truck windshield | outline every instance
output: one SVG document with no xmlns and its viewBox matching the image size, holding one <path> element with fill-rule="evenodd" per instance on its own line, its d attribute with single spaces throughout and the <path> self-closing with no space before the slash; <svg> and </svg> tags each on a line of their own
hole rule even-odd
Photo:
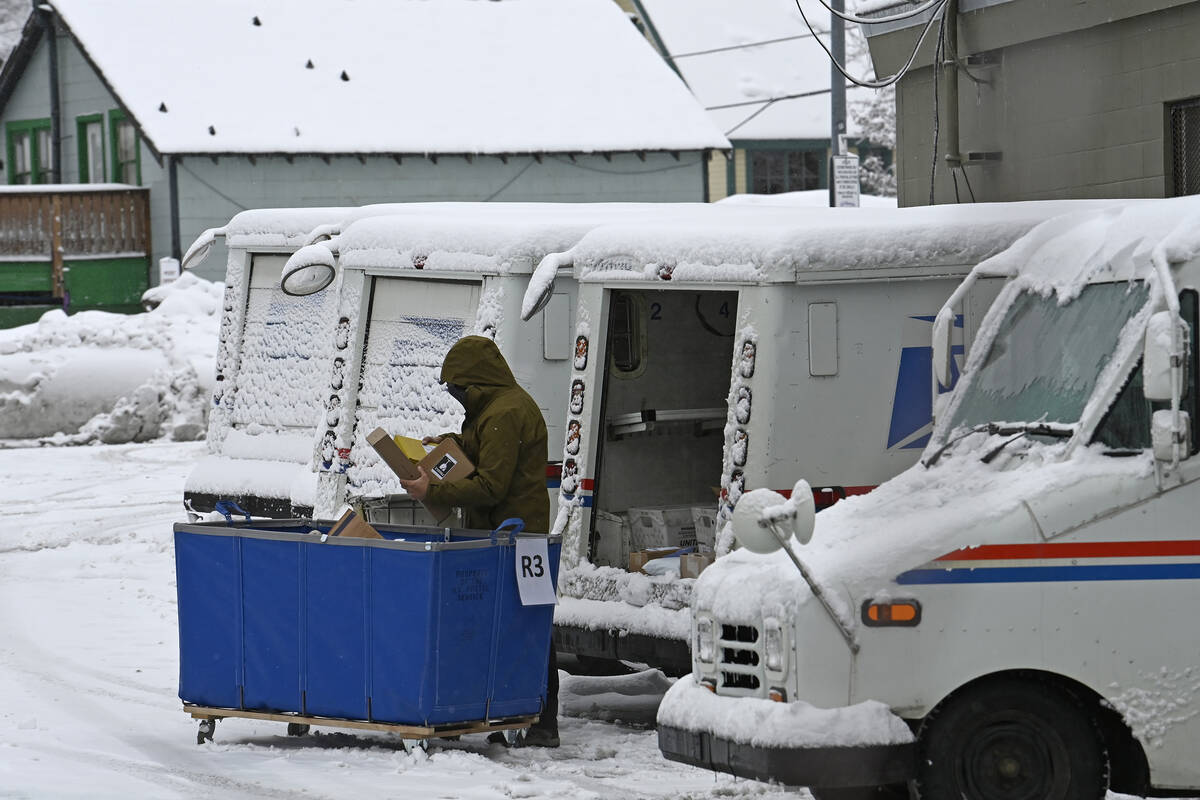
<svg viewBox="0 0 1200 800">
<path fill-rule="evenodd" d="M 1071 424 L 1077 422 L 1100 374 L 1110 359 L 1123 326 L 1145 303 L 1149 293 L 1144 283 L 1123 283 L 1089 284 L 1073 301 L 1061 306 L 1053 293 L 1045 296 L 1026 291 L 1017 296 L 1007 310 L 980 368 L 967 384 L 952 420 L 951 429 L 991 422 L 1045 422 Z"/>
</svg>

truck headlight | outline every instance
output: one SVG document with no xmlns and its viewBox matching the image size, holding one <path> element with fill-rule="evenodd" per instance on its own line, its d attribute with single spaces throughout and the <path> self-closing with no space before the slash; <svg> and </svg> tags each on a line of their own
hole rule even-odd
<svg viewBox="0 0 1200 800">
<path fill-rule="evenodd" d="M 779 621 L 775 619 L 766 619 L 764 623 L 764 639 L 763 643 L 765 663 L 766 668 L 773 672 L 784 672 L 786 656 L 784 638 L 782 627 Z"/>
<path fill-rule="evenodd" d="M 715 646 L 713 621 L 709 618 L 700 617 L 696 622 L 696 650 L 698 661 L 706 663 L 712 663 L 714 659 Z"/>
</svg>

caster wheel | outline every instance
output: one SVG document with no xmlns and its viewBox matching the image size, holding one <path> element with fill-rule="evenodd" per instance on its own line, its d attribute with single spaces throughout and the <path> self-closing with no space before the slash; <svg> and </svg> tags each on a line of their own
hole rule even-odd
<svg viewBox="0 0 1200 800">
<path fill-rule="evenodd" d="M 288 723 L 287 728 L 287 735 L 291 737 L 298 737 L 307 735 L 310 730 L 310 725 L 299 723 Z"/>
<path fill-rule="evenodd" d="M 428 742 L 424 739 L 412 739 L 402 738 L 401 743 L 403 748 L 407 754 L 412 754 L 417 752 L 426 753 L 428 748 Z"/>
<path fill-rule="evenodd" d="M 215 731 L 216 720 L 212 719 L 205 719 L 200 721 L 197 734 L 197 744 L 200 745 L 213 740 L 213 735 Z"/>
</svg>

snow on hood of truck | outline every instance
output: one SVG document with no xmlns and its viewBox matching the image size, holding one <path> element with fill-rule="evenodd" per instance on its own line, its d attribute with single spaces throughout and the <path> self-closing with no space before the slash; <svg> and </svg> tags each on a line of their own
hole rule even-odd
<svg viewBox="0 0 1200 800">
<path fill-rule="evenodd" d="M 792 281 L 799 273 L 849 269 L 877 270 L 912 267 L 947 267 L 963 271 L 1004 249 L 1043 220 L 1072 211 L 1108 206 L 1112 201 L 1069 200 L 974 204 L 911 208 L 818 208 L 787 204 L 724 204 L 692 214 L 596 228 L 559 259 L 575 265 L 580 281 L 664 279 L 711 282 Z"/>
<path fill-rule="evenodd" d="M 1101 454 L 1102 447 L 1079 448 L 1071 457 L 1063 460 L 1064 443 L 1025 448 L 1022 458 L 1010 460 L 1001 469 L 999 463 L 983 464 L 978 459 L 978 445 L 987 435 L 980 432 L 956 445 L 967 457 L 946 456 L 928 470 L 919 463 L 865 495 L 849 497 L 818 514 L 813 537 L 807 546 L 791 542 L 793 551 L 812 572 L 844 619 L 856 619 L 856 611 L 846 606 L 846 598 L 885 597 L 896 590 L 896 577 L 959 549 L 1030 539 L 1033 524 L 1025 503 L 1090 485 L 1107 487 L 1107 492 L 1089 491 L 1088 498 L 1102 497 L 1109 502 L 1082 508 L 1080 513 L 1090 518 L 1104 514 L 1115 505 L 1131 502 L 1129 495 L 1154 468 L 1151 455 L 1116 459 Z M 741 548 L 716 561 L 697 579 L 692 608 L 713 611 L 726 620 L 771 615 L 784 619 L 812 596 L 786 552 L 758 555 Z M 733 589 L 745 585 L 754 591 Z"/>
<path fill-rule="evenodd" d="M 686 87 L 612 0 L 520 0 L 516 2 L 381 0 L 212 0 L 200 2 L 49 0 L 63 22 L 156 152 L 184 154 L 286 153 L 357 154 L 500 154 L 728 149 L 730 145 Z M 113 36 L 115 19 L 123 35 Z"/>
</svg>

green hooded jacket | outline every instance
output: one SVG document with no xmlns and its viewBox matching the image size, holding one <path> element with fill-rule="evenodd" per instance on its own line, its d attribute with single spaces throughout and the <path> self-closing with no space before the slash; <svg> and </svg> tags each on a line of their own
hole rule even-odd
<svg viewBox="0 0 1200 800">
<path fill-rule="evenodd" d="M 467 528 L 493 529 L 507 518 L 518 517 L 524 521 L 526 531 L 540 533 L 549 532 L 549 500 L 546 487 L 547 431 L 543 417 L 535 401 L 516 381 L 502 354 L 490 338 L 468 335 L 452 345 L 444 360 L 440 380 L 466 388 L 465 418 L 460 435 L 447 434 L 456 439 L 477 470 L 469 478 L 429 486 L 427 498 L 432 505 L 463 508 Z"/>
</svg>

